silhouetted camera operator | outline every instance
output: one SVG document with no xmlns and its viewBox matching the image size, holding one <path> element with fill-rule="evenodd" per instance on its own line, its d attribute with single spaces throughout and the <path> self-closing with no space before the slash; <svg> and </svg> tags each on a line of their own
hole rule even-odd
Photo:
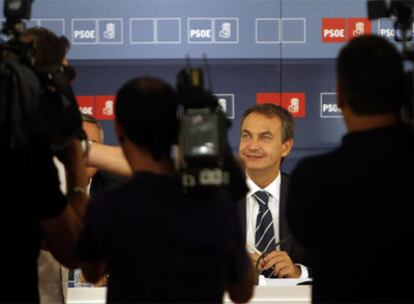
<svg viewBox="0 0 414 304">
<path fill-rule="evenodd" d="M 6 122 L 0 131 L 8 140 L 1 141 L 0 153 L 2 164 L 0 172 L 2 182 L 0 212 L 3 216 L 0 226 L 0 232 L 3 243 L 0 255 L 1 285 L 0 302 L 38 302 L 38 286 L 37 259 L 42 241 L 59 262 L 70 268 L 77 266 L 73 253 L 75 245 L 82 227 L 82 219 L 87 200 L 85 189 L 87 184 L 83 153 L 79 139 L 65 138 L 65 148 L 57 153 L 52 152 L 50 138 L 46 136 L 37 136 L 36 130 L 27 127 L 27 112 L 16 110 L 20 99 L 12 100 L 6 97 L 23 95 L 21 81 L 7 82 L 1 78 L 1 103 L 7 111 L 2 113 Z M 32 68 L 36 70 L 49 69 L 53 67 L 60 68 L 65 59 L 68 42 L 45 29 L 38 28 L 23 31 L 18 41 L 23 48 L 27 46 L 27 51 L 34 60 Z M 53 154 L 58 156 L 65 168 L 68 194 L 64 196 L 60 190 L 57 172 L 53 162 Z M 20 148 L 14 145 L 15 132 L 10 136 L 11 131 L 20 130 L 27 136 L 26 144 Z M 57 89 L 51 85 L 44 85 L 44 96 L 53 96 Z M 22 57 L 15 56 L 15 65 L 25 69 Z M 44 110 L 54 99 L 42 100 L 40 110 Z M 2 76 L 6 75 L 7 60 L 2 58 Z M 53 116 L 52 107 L 48 113 Z M 39 92 L 31 91 L 34 96 Z M 28 105 L 35 106 L 34 101 Z M 39 75 L 34 73 L 29 75 Z"/>
<path fill-rule="evenodd" d="M 252 267 L 246 252 L 237 211 L 237 205 L 226 190 L 202 188 L 191 192 L 186 192 L 174 167 L 170 151 L 177 140 L 178 127 L 176 94 L 168 84 L 154 77 L 141 77 L 127 82 L 117 93 L 116 114 L 116 133 L 124 154 L 133 172 L 133 178 L 124 185 L 97 196 L 90 202 L 85 220 L 85 229 L 79 243 L 79 255 L 85 277 L 92 282 L 99 280 L 103 274 L 109 273 L 107 302 L 161 302 L 187 302 L 218 303 L 222 301 L 224 291 L 228 291 L 231 299 L 238 302 L 245 302 L 251 297 L 254 279 Z"/>
</svg>

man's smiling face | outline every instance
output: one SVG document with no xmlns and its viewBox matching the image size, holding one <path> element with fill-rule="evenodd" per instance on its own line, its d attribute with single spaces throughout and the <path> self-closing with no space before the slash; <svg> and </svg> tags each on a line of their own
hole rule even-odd
<svg viewBox="0 0 414 304">
<path fill-rule="evenodd" d="M 257 113 L 253 112 L 244 119 L 241 128 L 241 133 L 239 149 L 239 155 L 244 162 L 248 175 L 249 172 L 257 174 L 262 172 L 266 174 L 270 172 L 278 172 L 282 157 L 289 155 L 291 145 L 282 142 L 282 123 L 280 118 L 276 116 L 270 117 Z"/>
</svg>

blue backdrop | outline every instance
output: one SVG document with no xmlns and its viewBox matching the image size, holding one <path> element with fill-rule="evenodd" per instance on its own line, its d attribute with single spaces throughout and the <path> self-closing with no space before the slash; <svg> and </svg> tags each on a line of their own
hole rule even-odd
<svg viewBox="0 0 414 304">
<path fill-rule="evenodd" d="M 294 150 L 284 164 L 286 171 L 290 171 L 300 157 L 326 151 L 338 145 L 345 131 L 340 112 L 335 105 L 335 59 L 341 47 L 352 37 L 366 33 L 376 33 L 393 39 L 391 20 L 368 21 L 365 0 L 142 0 L 36 0 L 33 5 L 32 20 L 27 24 L 47 27 L 59 34 L 67 36 L 72 43 L 69 58 L 79 74 L 74 84 L 77 96 L 113 96 L 121 85 L 130 78 L 145 74 L 157 76 L 175 85 L 175 74 L 186 65 L 185 56 L 191 57 L 194 65 L 204 65 L 201 59 L 205 54 L 209 59 L 214 93 L 217 94 L 233 123 L 229 135 L 232 147 L 237 150 L 239 134 L 239 119 L 244 110 L 259 101 L 263 93 L 286 94 L 275 101 L 294 111 L 297 125 Z M 111 117 L 101 121 L 105 131 L 105 143 L 116 144 Z M 92 105 L 94 113 L 101 110 L 97 102 Z"/>
</svg>

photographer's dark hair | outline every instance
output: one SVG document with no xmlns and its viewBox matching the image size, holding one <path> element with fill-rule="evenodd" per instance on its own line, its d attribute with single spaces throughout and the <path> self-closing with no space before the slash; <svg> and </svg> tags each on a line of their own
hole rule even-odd
<svg viewBox="0 0 414 304">
<path fill-rule="evenodd" d="M 395 47 L 385 39 L 377 36 L 363 36 L 356 38 L 348 43 L 341 51 L 337 60 L 337 73 L 338 85 L 346 101 L 350 108 L 355 114 L 369 115 L 395 113 L 397 114 L 405 100 L 405 87 L 404 70 L 402 57 Z"/>
<path fill-rule="evenodd" d="M 177 110 L 177 98 L 174 89 L 169 85 L 160 79 L 151 77 L 143 77 L 129 80 L 118 92 L 115 107 L 116 117 L 117 121 L 124 130 L 129 139 L 135 143 L 139 147 L 147 149 L 156 161 L 166 157 L 170 157 L 171 147 L 177 140 L 178 127 Z"/>
<path fill-rule="evenodd" d="M 253 113 L 258 113 L 270 118 L 275 117 L 279 117 L 282 123 L 282 143 L 284 143 L 288 140 L 293 138 L 294 136 L 295 122 L 293 117 L 289 111 L 280 106 L 274 104 L 268 103 L 263 104 L 257 104 L 247 109 L 243 114 L 240 121 L 240 125 L 241 127 L 247 116 Z"/>
<path fill-rule="evenodd" d="M 61 64 L 66 55 L 66 54 L 70 47 L 70 43 L 65 36 L 58 36 L 54 33 L 46 28 L 38 27 L 33 27 L 35 28 L 30 28 L 23 31 L 20 37 L 21 41 L 27 43 L 33 43 L 34 49 L 35 67 L 52 67 Z"/>
</svg>

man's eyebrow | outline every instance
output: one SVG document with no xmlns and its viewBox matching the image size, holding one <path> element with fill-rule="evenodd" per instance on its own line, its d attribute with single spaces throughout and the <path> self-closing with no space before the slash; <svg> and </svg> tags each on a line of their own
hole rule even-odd
<svg viewBox="0 0 414 304">
<path fill-rule="evenodd" d="M 258 134 L 260 136 L 265 136 L 269 135 L 269 136 L 273 137 L 273 134 L 269 131 L 265 131 Z M 241 130 L 241 133 L 246 133 L 250 135 L 252 135 L 252 132 L 246 129 Z"/>
<path fill-rule="evenodd" d="M 246 133 L 251 134 L 251 132 L 250 131 L 246 129 L 242 129 L 241 132 L 242 133 Z"/>
<path fill-rule="evenodd" d="M 270 131 L 267 131 L 259 133 L 259 136 L 269 135 L 273 137 L 273 135 Z"/>
</svg>

